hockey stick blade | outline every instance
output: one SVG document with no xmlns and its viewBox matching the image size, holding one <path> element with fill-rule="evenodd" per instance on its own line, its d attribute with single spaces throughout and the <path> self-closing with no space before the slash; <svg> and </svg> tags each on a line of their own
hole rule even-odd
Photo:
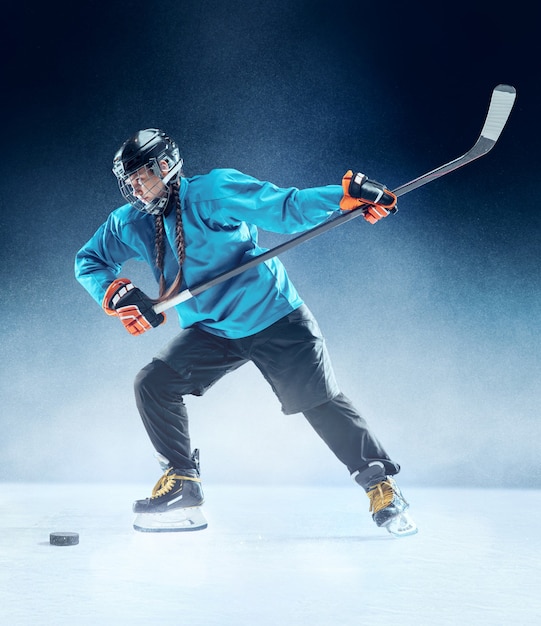
<svg viewBox="0 0 541 626">
<path fill-rule="evenodd" d="M 496 87 L 493 91 L 486 118 L 480 136 L 472 148 L 461 156 L 393 190 L 394 194 L 398 197 L 403 195 L 472 162 L 488 153 L 495 145 L 510 115 L 516 96 L 516 92 L 513 86 L 502 84 Z M 363 205 L 355 210 L 346 212 L 269 250 L 234 268 L 189 289 L 185 289 L 175 296 L 163 302 L 156 304 L 153 308 L 156 313 L 160 313 L 194 297 L 214 286 L 232 278 L 255 266 L 323 233 L 363 214 Z"/>
<path fill-rule="evenodd" d="M 497 86 L 493 91 L 485 122 L 478 140 L 470 150 L 461 156 L 393 190 L 397 197 L 407 193 L 455 170 L 487 154 L 495 145 L 510 115 L 516 96 L 516 91 L 514 87 L 502 84 Z"/>
</svg>

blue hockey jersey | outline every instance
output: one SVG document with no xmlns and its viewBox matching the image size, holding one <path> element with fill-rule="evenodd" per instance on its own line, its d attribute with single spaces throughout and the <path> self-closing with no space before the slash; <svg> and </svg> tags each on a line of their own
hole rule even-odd
<svg viewBox="0 0 541 626">
<path fill-rule="evenodd" d="M 207 174 L 181 179 L 180 191 L 186 255 L 183 267 L 183 289 L 199 284 L 237 266 L 264 251 L 258 244 L 258 228 L 277 233 L 298 233 L 322 223 L 339 211 L 339 203 L 343 193 L 340 184 L 308 189 L 281 188 L 231 169 L 216 169 Z M 176 306 L 181 328 L 196 326 L 210 333 L 233 339 L 248 336 L 262 330 L 300 306 L 302 301 L 279 259 L 273 258 Z M 148 263 L 158 281 L 159 271 L 155 264 L 155 233 L 154 216 L 138 211 L 128 204 L 113 211 L 106 221 L 76 255 L 75 268 L 76 278 L 100 305 L 108 286 L 119 276 L 124 262 L 133 259 Z M 175 243 L 175 211 L 164 219 L 167 242 L 164 263 L 164 275 L 167 286 L 172 283 L 179 269 Z"/>
</svg>

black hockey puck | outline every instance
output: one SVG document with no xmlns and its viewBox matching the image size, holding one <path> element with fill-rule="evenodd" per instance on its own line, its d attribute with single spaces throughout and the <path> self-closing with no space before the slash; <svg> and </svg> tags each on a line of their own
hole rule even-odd
<svg viewBox="0 0 541 626">
<path fill-rule="evenodd" d="M 62 546 L 77 545 L 79 542 L 79 534 L 74 532 L 54 532 L 50 534 L 50 545 Z"/>
</svg>

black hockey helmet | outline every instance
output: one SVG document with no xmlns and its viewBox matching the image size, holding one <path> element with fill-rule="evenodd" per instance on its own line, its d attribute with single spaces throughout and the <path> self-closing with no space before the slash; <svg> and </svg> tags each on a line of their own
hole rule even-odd
<svg viewBox="0 0 541 626">
<path fill-rule="evenodd" d="M 123 143 L 115 155 L 113 161 L 113 172 L 117 179 L 122 196 L 137 209 L 150 214 L 160 214 L 164 212 L 170 195 L 170 183 L 177 179 L 183 164 L 177 144 L 160 129 L 145 129 L 139 131 Z M 132 182 L 132 178 L 135 173 L 139 173 L 143 179 L 146 170 L 147 177 L 152 175 L 152 180 L 159 179 L 159 183 L 152 188 L 155 197 L 149 201 L 143 200 L 141 196 L 136 194 Z M 164 173 L 160 166 L 160 161 L 166 161 L 168 168 L 168 172 Z"/>
</svg>

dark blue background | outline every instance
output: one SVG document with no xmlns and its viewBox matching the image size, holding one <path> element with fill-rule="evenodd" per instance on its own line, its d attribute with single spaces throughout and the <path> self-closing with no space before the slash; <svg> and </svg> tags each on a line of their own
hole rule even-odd
<svg viewBox="0 0 541 626">
<path fill-rule="evenodd" d="M 4 375 L 2 476 L 30 476 L 28 456 L 56 480 L 65 477 L 65 464 L 49 462 L 51 455 L 82 463 L 90 477 L 95 476 L 96 452 L 106 431 L 117 451 L 105 454 L 104 465 L 117 455 L 119 443 L 139 432 L 130 393 L 132 375 L 175 330 L 175 323 L 135 342 L 107 319 L 73 279 L 73 255 L 121 200 L 110 169 L 113 152 L 126 137 L 142 127 L 160 126 L 179 141 L 187 175 L 230 166 L 281 185 L 305 187 L 339 182 L 346 168 L 359 169 L 393 188 L 467 151 L 480 133 L 492 89 L 499 83 L 513 84 L 519 92 L 514 112 L 494 152 L 473 164 L 401 199 L 399 214 L 372 228 L 360 219 L 287 254 L 284 259 L 298 287 L 320 319 L 348 393 L 381 423 L 382 436 L 410 463 L 412 480 L 453 483 L 475 475 L 475 482 L 509 484 L 516 463 L 533 476 L 538 465 L 529 438 L 539 434 L 539 260 L 538 157 L 539 65 L 532 15 L 519 4 L 497 9 L 490 3 L 410 3 L 314 0 L 259 2 L 182 1 L 162 4 L 137 0 L 98 5 L 21 2 L 6 9 L 2 45 L 1 230 Z M 143 433 L 120 453 L 131 460 L 146 443 Z M 89 424 L 96 423 L 95 440 L 86 438 L 90 450 L 78 451 Z M 138 280 L 150 291 L 154 289 L 143 272 Z M 279 239 L 266 235 L 269 246 Z"/>
</svg>

